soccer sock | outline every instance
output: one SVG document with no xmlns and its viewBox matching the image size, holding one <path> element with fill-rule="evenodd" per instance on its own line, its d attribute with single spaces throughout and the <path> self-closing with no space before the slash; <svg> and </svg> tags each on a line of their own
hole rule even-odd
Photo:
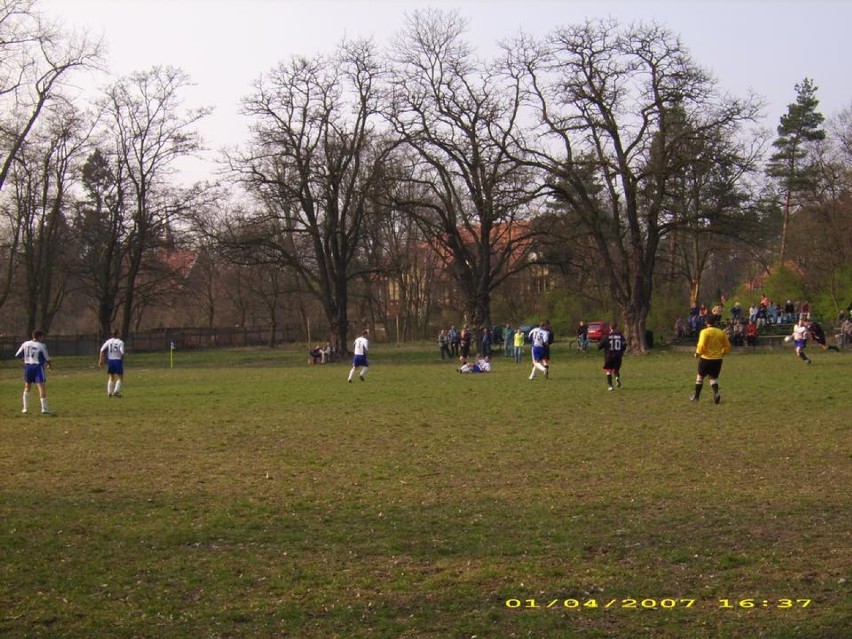
<svg viewBox="0 0 852 639">
<path fill-rule="evenodd" d="M 694 394 L 696 399 L 699 398 L 703 387 L 703 382 L 696 382 L 695 386 L 695 390 Z"/>
<path fill-rule="evenodd" d="M 113 384 L 112 380 L 108 380 L 107 385 L 108 396 L 113 394 Z"/>
<path fill-rule="evenodd" d="M 805 355 L 804 351 L 800 351 L 799 356 L 803 361 L 809 361 L 809 358 Z"/>
<path fill-rule="evenodd" d="M 44 412 L 48 411 L 47 397 L 43 398 L 40 398 L 41 411 L 42 410 Z"/>
<path fill-rule="evenodd" d="M 610 373 L 609 372 L 606 376 L 607 383 L 608 387 L 611 387 L 612 385 L 612 374 Z"/>
<path fill-rule="evenodd" d="M 114 393 L 117 394 L 119 393 L 122 386 L 122 382 L 120 381 L 116 381 L 114 387 Z"/>
<path fill-rule="evenodd" d="M 349 380 L 351 382 L 354 376 L 356 368 L 355 370 L 354 366 L 350 371 L 348 378 L 348 382 Z"/>
<path fill-rule="evenodd" d="M 717 383 L 713 383 L 712 382 L 711 387 L 714 393 L 714 395 L 718 395 L 719 391 L 719 384 Z"/>
<path fill-rule="evenodd" d="M 368 371 L 368 367 L 363 367 L 361 370 L 360 377 L 363 379 L 366 375 Z"/>
<path fill-rule="evenodd" d="M 534 362 L 534 367 L 541 371 L 546 373 L 547 371 L 544 365 L 539 362 Z"/>
<path fill-rule="evenodd" d="M 23 410 L 28 410 L 29 398 L 29 393 L 28 391 L 24 391 L 22 396 L 23 406 Z"/>
<path fill-rule="evenodd" d="M 536 374 L 536 367 L 534 364 L 530 377 L 530 379 L 534 379 Z"/>
</svg>

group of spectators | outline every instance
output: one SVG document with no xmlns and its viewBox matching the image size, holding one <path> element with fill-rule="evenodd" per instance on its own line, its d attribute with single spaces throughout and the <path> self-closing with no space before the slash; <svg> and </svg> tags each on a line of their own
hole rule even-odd
<svg viewBox="0 0 852 639">
<path fill-rule="evenodd" d="M 689 311 L 688 318 L 679 317 L 676 321 L 675 326 L 675 333 L 677 338 L 684 338 L 688 336 L 697 336 L 706 325 L 708 315 L 713 315 L 720 319 L 725 309 L 722 304 L 717 305 L 710 309 L 704 304 L 698 306 L 693 306 Z M 734 308 L 739 308 L 737 304 Z"/>
<path fill-rule="evenodd" d="M 493 343 L 493 337 L 490 330 L 486 327 L 482 328 L 478 342 L 479 360 L 474 364 L 470 363 L 469 359 L 474 341 L 474 334 L 466 323 L 459 331 L 454 324 L 448 329 L 442 329 L 439 334 L 438 341 L 441 359 L 458 359 L 461 365 L 457 370 L 461 373 L 490 372 L 490 360 Z"/>
<path fill-rule="evenodd" d="M 513 328 L 510 324 L 497 328 L 484 327 L 475 334 L 466 323 L 460 330 L 455 325 L 451 325 L 449 329 L 441 329 L 438 336 L 438 343 L 441 359 L 458 360 L 462 366 L 467 365 L 472 351 L 476 351 L 479 361 L 490 361 L 495 352 L 495 341 L 502 341 L 503 356 L 507 358 L 513 358 L 515 363 L 521 363 L 526 337 L 520 327 Z"/>
<path fill-rule="evenodd" d="M 724 301 L 710 309 L 704 304 L 690 308 L 688 319 L 678 318 L 675 325 L 675 333 L 678 338 L 693 337 L 697 336 L 707 323 L 706 319 L 708 315 L 715 316 L 722 324 L 722 328 L 734 346 L 755 346 L 761 329 L 768 326 L 788 324 L 794 324 L 800 320 L 811 320 L 811 306 L 808 300 L 796 302 L 790 299 L 783 303 L 777 303 L 764 294 L 759 301 L 751 306 L 746 313 L 739 302 L 735 302 L 730 310 L 730 321 L 726 323 L 721 321 L 725 312 Z M 839 319 L 841 323 L 840 332 L 836 335 L 839 346 L 852 344 L 852 323 L 849 316 L 852 303 L 850 308 L 840 313 Z"/>
<path fill-rule="evenodd" d="M 783 304 L 774 302 L 765 295 L 762 295 L 759 303 L 749 308 L 749 321 L 756 323 L 759 328 L 766 325 L 779 324 L 792 324 L 800 318 L 809 319 L 811 315 L 811 304 L 806 300 L 800 303 L 789 299 Z M 734 318 L 734 312 L 740 304 L 736 303 L 732 312 L 732 321 Z M 740 308 L 737 316 L 743 314 Z"/>
<path fill-rule="evenodd" d="M 451 325 L 450 330 L 442 329 L 439 334 L 438 339 L 438 343 L 440 350 L 441 359 L 459 359 L 464 363 L 469 358 L 471 347 L 473 343 L 473 334 L 468 325 L 464 325 L 461 330 L 457 329 L 455 325 Z M 489 335 L 484 346 L 485 353 L 482 354 L 490 356 L 491 344 L 491 339 Z"/>
<path fill-rule="evenodd" d="M 746 314 L 740 303 L 736 301 L 730 310 L 730 322 L 728 326 L 734 336 L 741 335 L 744 341 L 751 333 L 756 338 L 756 330 L 768 325 L 785 324 L 792 324 L 800 318 L 810 318 L 811 312 L 810 303 L 806 300 L 800 303 L 789 300 L 782 304 L 774 302 L 764 294 L 758 303 L 751 306 Z M 722 320 L 725 311 L 724 300 L 711 309 L 704 304 L 690 308 L 688 319 L 678 318 L 675 325 L 675 332 L 677 337 L 697 336 L 705 325 L 707 316 L 712 315 Z"/>
<path fill-rule="evenodd" d="M 759 328 L 758 324 L 750 319 L 747 323 L 741 319 L 732 320 L 729 324 L 724 325 L 722 329 L 733 346 L 740 346 L 747 345 L 752 347 L 756 346 L 759 332 Z"/>
</svg>

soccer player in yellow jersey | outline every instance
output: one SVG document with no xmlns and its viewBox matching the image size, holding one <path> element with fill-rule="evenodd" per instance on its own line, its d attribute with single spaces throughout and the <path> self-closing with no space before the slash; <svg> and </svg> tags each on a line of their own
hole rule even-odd
<svg viewBox="0 0 852 639">
<path fill-rule="evenodd" d="M 706 327 L 701 331 L 696 349 L 695 356 L 699 361 L 694 393 L 689 400 L 693 402 L 698 402 L 705 378 L 709 380 L 714 393 L 714 403 L 719 404 L 721 400 L 718 379 L 721 369 L 724 355 L 731 350 L 731 344 L 726 334 L 716 326 L 719 317 L 709 314 L 705 318 Z"/>
</svg>

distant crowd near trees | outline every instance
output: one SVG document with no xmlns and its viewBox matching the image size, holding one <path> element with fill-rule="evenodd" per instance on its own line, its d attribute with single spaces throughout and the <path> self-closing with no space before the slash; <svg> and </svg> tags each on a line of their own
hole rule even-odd
<svg viewBox="0 0 852 639">
<path fill-rule="evenodd" d="M 761 99 L 729 96 L 674 33 L 659 24 L 622 25 L 612 19 L 560 26 L 541 37 L 519 35 L 485 59 L 466 41 L 466 24 L 456 11 L 413 11 L 388 47 L 353 38 L 316 57 L 295 56 L 259 73 L 240 105 L 251 126 L 244 145 L 222 153 L 218 180 L 187 184 L 180 163 L 204 149 L 199 132 L 212 107 L 189 108 L 183 99 L 192 81 L 181 69 L 158 65 L 111 81 L 94 99 L 73 90 L 75 77 L 100 65 L 100 44 L 50 25 L 34 0 L 5 0 L 0 12 L 0 332 L 24 336 L 37 326 L 51 332 L 123 333 L 166 326 L 272 326 L 294 325 L 342 350 L 362 326 L 389 339 L 431 338 L 435 327 L 463 321 L 475 327 L 548 318 L 567 335 L 579 319 L 618 320 L 635 351 L 645 350 L 646 329 L 670 327 L 683 308 L 773 289 L 772 296 L 813 299 L 814 310 L 833 318 L 852 298 L 852 106 L 826 120 L 819 110 L 818 86 L 808 77 L 791 89 L 792 101 L 774 133 L 761 129 Z"/>
</svg>

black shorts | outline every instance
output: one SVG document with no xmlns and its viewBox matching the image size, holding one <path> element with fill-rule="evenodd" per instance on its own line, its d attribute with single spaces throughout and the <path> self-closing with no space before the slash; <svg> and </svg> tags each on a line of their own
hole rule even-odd
<svg viewBox="0 0 852 639">
<path fill-rule="evenodd" d="M 710 378 L 718 379 L 722 366 L 722 359 L 708 359 L 700 358 L 698 365 L 698 375 L 702 377 L 712 377 Z"/>
<path fill-rule="evenodd" d="M 621 366 L 623 357 L 621 354 L 617 355 L 609 354 L 605 356 L 604 366 L 603 364 L 603 370 L 614 370 L 619 371 Z"/>
</svg>

